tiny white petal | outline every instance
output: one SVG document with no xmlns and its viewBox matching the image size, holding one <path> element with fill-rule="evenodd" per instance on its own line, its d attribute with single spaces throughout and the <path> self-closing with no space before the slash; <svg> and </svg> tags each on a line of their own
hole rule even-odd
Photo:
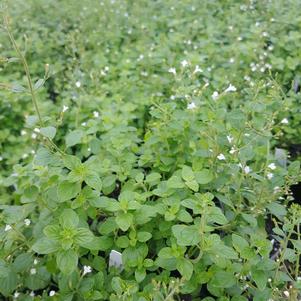
<svg viewBox="0 0 301 301">
<path fill-rule="evenodd" d="M 212 95 L 212 99 L 215 100 L 219 97 L 219 93 L 216 91 L 214 91 Z"/>
<path fill-rule="evenodd" d="M 282 124 L 288 124 L 289 122 L 287 118 L 283 118 L 281 121 Z"/>
<path fill-rule="evenodd" d="M 291 296 L 290 295 L 289 291 L 284 291 L 283 294 L 287 297 Z"/>
<path fill-rule="evenodd" d="M 227 135 L 227 139 L 230 144 L 231 144 L 234 138 L 230 135 Z"/>
<path fill-rule="evenodd" d="M 191 110 L 196 108 L 197 107 L 195 103 L 193 102 L 192 102 L 187 105 L 187 109 Z"/>
<path fill-rule="evenodd" d="M 251 172 L 251 168 L 249 166 L 245 166 L 244 168 L 244 172 L 247 174 L 249 174 Z"/>
<path fill-rule="evenodd" d="M 174 68 L 169 68 L 168 72 L 173 74 L 176 75 L 176 69 Z"/>
<path fill-rule="evenodd" d="M 7 224 L 5 227 L 4 231 L 6 232 L 11 230 L 13 228 L 11 226 Z"/>
<path fill-rule="evenodd" d="M 36 270 L 37 269 L 33 268 L 31 269 L 30 270 L 30 274 L 32 275 L 36 274 Z"/>
<path fill-rule="evenodd" d="M 34 132 L 39 133 L 40 133 L 40 129 L 39 128 L 35 128 L 34 131 Z"/>
<path fill-rule="evenodd" d="M 36 259 L 34 259 L 33 263 L 35 264 L 33 265 L 37 265 L 39 261 Z"/>
<path fill-rule="evenodd" d="M 27 131 L 25 130 L 21 130 L 21 134 L 22 136 L 26 135 Z"/>
<path fill-rule="evenodd" d="M 62 112 L 66 112 L 69 108 L 68 106 L 63 105 L 63 107 Z"/>
<path fill-rule="evenodd" d="M 32 297 L 36 296 L 35 295 L 34 291 L 31 291 L 30 296 Z"/>
<path fill-rule="evenodd" d="M 181 63 L 182 67 L 185 67 L 189 64 L 187 60 L 183 60 Z"/>
<path fill-rule="evenodd" d="M 194 73 L 194 74 L 199 72 L 202 73 L 203 71 L 197 64 L 193 73 Z"/>
<path fill-rule="evenodd" d="M 89 266 L 84 265 L 83 268 L 83 275 L 85 275 L 92 272 L 92 268 Z"/>
<path fill-rule="evenodd" d="M 268 166 L 268 168 L 272 169 L 270 170 L 275 170 L 276 168 L 276 167 L 275 163 L 270 163 Z"/>
<path fill-rule="evenodd" d="M 225 93 L 229 92 L 233 92 L 237 91 L 236 87 L 231 84 L 230 84 L 226 90 L 225 89 Z"/>
<path fill-rule="evenodd" d="M 50 298 L 51 297 L 55 295 L 57 293 L 53 290 L 52 289 L 49 293 Z"/>
<path fill-rule="evenodd" d="M 222 154 L 220 154 L 216 157 L 220 160 L 225 160 L 226 159 L 224 155 Z"/>
<path fill-rule="evenodd" d="M 31 223 L 30 219 L 24 219 L 24 224 L 27 226 L 29 226 Z"/>
<path fill-rule="evenodd" d="M 76 87 L 79 87 L 77 88 L 81 87 L 81 83 L 82 82 L 78 81 L 75 83 Z"/>
<path fill-rule="evenodd" d="M 13 296 L 15 299 L 19 297 L 20 293 L 16 291 Z"/>
<path fill-rule="evenodd" d="M 274 174 L 273 173 L 269 173 L 268 172 L 267 177 L 269 180 L 273 178 Z"/>
<path fill-rule="evenodd" d="M 98 118 L 99 116 L 99 112 L 98 111 L 94 111 L 93 114 L 95 118 Z"/>
</svg>

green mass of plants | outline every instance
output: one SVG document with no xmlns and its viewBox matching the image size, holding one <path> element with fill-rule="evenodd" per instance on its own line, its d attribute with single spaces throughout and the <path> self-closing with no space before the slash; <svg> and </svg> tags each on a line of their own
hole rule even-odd
<svg viewBox="0 0 301 301">
<path fill-rule="evenodd" d="M 13 0 L 1 1 L 0 58 L 0 300 L 33 300 L 186 301 L 264 301 L 301 300 L 301 187 L 300 183 L 301 123 L 301 2 L 297 0 L 153 0 Z"/>
</svg>

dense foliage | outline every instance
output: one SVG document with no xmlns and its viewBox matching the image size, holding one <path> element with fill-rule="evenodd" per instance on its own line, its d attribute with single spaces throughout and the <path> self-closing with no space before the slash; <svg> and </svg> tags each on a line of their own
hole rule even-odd
<svg viewBox="0 0 301 301">
<path fill-rule="evenodd" d="M 301 214 L 300 199 L 294 197 L 290 187 L 300 181 L 300 93 L 301 2 L 297 0 L 186 1 L 164 0 L 153 1 L 91 0 L 14 0 L 1 8 L 0 139 L 0 295 L 3 300 L 101 300 L 170 301 L 174 300 L 237 301 L 300 300 L 301 282 Z"/>
</svg>

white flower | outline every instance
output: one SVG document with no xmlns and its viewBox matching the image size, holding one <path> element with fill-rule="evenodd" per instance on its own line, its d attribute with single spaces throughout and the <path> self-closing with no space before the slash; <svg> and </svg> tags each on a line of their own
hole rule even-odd
<svg viewBox="0 0 301 301">
<path fill-rule="evenodd" d="M 262 32 L 262 36 L 265 37 L 267 37 L 269 34 L 266 32 Z"/>
<path fill-rule="evenodd" d="M 35 295 L 34 291 L 31 291 L 30 296 L 32 297 L 36 296 Z"/>
<path fill-rule="evenodd" d="M 22 155 L 22 158 L 25 159 L 28 157 L 28 153 L 27 155 L 26 153 Z M 1 161 L 1 160 L 0 159 L 0 161 Z"/>
<path fill-rule="evenodd" d="M 189 64 L 187 60 L 183 60 L 181 63 L 182 67 L 185 67 Z"/>
<path fill-rule="evenodd" d="M 83 275 L 85 275 L 92 272 L 92 268 L 89 266 L 84 265 L 83 268 Z"/>
<path fill-rule="evenodd" d="M 170 98 L 171 100 L 175 100 L 176 98 L 176 96 L 175 95 L 171 95 Z"/>
<path fill-rule="evenodd" d="M 8 223 L 5 227 L 4 231 L 6 232 L 11 230 L 12 228 Z"/>
<path fill-rule="evenodd" d="M 231 144 L 234 138 L 230 135 L 227 135 L 227 139 L 230 144 Z"/>
<path fill-rule="evenodd" d="M 197 107 L 195 103 L 193 102 L 192 102 L 187 105 L 187 109 L 192 110 L 190 109 L 195 109 Z"/>
<path fill-rule="evenodd" d="M 36 274 L 36 270 L 37 269 L 34 268 L 30 269 L 30 273 L 31 275 L 35 275 Z"/>
<path fill-rule="evenodd" d="M 269 180 L 273 178 L 274 174 L 272 173 L 267 173 L 267 177 Z"/>
<path fill-rule="evenodd" d="M 230 58 L 229 63 L 231 63 L 231 64 L 235 62 L 235 59 L 234 58 Z"/>
<path fill-rule="evenodd" d="M 31 223 L 30 219 L 24 219 L 24 224 L 27 226 L 29 226 Z"/>
<path fill-rule="evenodd" d="M 36 265 L 37 265 L 39 261 L 36 259 L 34 259 L 33 264 Z"/>
<path fill-rule="evenodd" d="M 225 157 L 222 153 L 220 154 L 216 157 L 220 160 L 225 160 L 226 158 Z"/>
<path fill-rule="evenodd" d="M 21 130 L 21 134 L 22 136 L 26 135 L 27 131 L 25 130 Z"/>
<path fill-rule="evenodd" d="M 80 88 L 81 86 L 81 82 L 79 81 L 78 80 L 75 84 L 77 88 Z"/>
<path fill-rule="evenodd" d="M 3 159 L 2 155 L 1 157 L 0 155 L 0 161 L 4 160 Z"/>
<path fill-rule="evenodd" d="M 283 118 L 281 121 L 282 124 L 288 124 L 289 122 L 287 118 Z"/>
<path fill-rule="evenodd" d="M 247 174 L 249 174 L 252 170 L 249 166 L 245 166 L 244 168 L 244 172 Z"/>
<path fill-rule="evenodd" d="M 194 74 L 199 72 L 202 73 L 203 71 L 197 64 L 193 73 Z"/>
<path fill-rule="evenodd" d="M 169 68 L 168 72 L 173 74 L 176 75 L 176 69 L 174 68 Z"/>
<path fill-rule="evenodd" d="M 272 169 L 270 170 L 275 170 L 276 168 L 276 167 L 275 163 L 270 163 L 268 166 L 268 168 Z"/>
<path fill-rule="evenodd" d="M 20 293 L 16 291 L 13 296 L 16 300 L 18 297 L 19 297 Z"/>
<path fill-rule="evenodd" d="M 56 292 L 53 290 L 52 289 L 49 293 L 50 298 L 51 297 L 54 296 Z"/>
<path fill-rule="evenodd" d="M 39 128 L 35 128 L 34 131 L 34 132 L 39 133 L 40 133 L 40 129 Z"/>
<path fill-rule="evenodd" d="M 93 114 L 95 118 L 98 118 L 99 116 L 99 112 L 98 111 L 94 111 Z"/>
<path fill-rule="evenodd" d="M 212 99 L 215 100 L 219 97 L 219 93 L 216 91 L 214 91 L 212 95 Z"/>
<path fill-rule="evenodd" d="M 226 90 L 225 89 L 225 93 L 230 92 L 235 92 L 237 90 L 236 87 L 231 84 L 230 84 Z"/>
<path fill-rule="evenodd" d="M 66 112 L 69 108 L 68 106 L 63 105 L 63 107 L 62 112 Z"/>
<path fill-rule="evenodd" d="M 31 139 L 36 139 L 37 138 L 37 134 L 36 133 L 32 133 L 31 137 L 33 138 Z"/>
<path fill-rule="evenodd" d="M 86 126 L 88 124 L 86 122 L 82 122 L 81 124 L 82 126 Z"/>
<path fill-rule="evenodd" d="M 287 297 L 291 296 L 290 295 L 289 291 L 284 291 L 283 294 Z"/>
<path fill-rule="evenodd" d="M 233 146 L 229 152 L 231 154 L 235 154 L 233 153 L 237 152 L 237 148 L 236 150 Z"/>
</svg>

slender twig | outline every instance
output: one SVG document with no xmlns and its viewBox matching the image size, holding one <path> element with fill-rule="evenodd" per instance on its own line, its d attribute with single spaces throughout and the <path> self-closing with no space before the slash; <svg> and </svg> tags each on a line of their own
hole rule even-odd
<svg viewBox="0 0 301 301">
<path fill-rule="evenodd" d="M 30 73 L 28 65 L 24 55 L 22 53 L 17 44 L 15 39 L 9 27 L 9 22 L 8 17 L 9 16 L 5 15 L 3 16 L 4 26 L 11 42 L 13 46 L 23 65 L 26 75 L 28 83 L 28 87 L 31 95 L 32 101 L 39 119 L 40 124 L 42 127 L 43 123 L 42 118 L 40 112 L 37 101 Z"/>
</svg>

